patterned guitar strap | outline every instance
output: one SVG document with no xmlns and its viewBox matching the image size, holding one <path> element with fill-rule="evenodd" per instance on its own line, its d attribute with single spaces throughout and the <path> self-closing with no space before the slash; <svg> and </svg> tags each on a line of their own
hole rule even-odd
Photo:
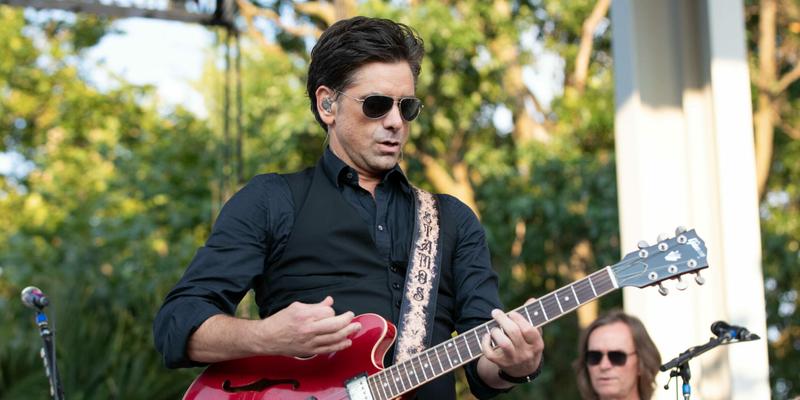
<svg viewBox="0 0 800 400">
<path fill-rule="evenodd" d="M 435 195 L 414 186 L 415 202 L 415 217 L 412 243 L 405 281 L 405 287 L 398 326 L 398 337 L 394 355 L 394 364 L 408 359 L 425 349 L 431 343 L 441 265 L 439 213 L 439 205 Z"/>
</svg>

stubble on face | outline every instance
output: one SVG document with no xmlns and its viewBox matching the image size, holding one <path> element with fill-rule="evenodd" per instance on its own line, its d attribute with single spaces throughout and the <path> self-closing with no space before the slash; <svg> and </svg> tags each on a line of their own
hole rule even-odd
<svg viewBox="0 0 800 400">
<path fill-rule="evenodd" d="M 341 95 L 336 98 L 336 109 L 334 123 L 329 125 L 330 142 L 332 151 L 347 164 L 357 171 L 361 179 L 380 179 L 384 173 L 396 165 L 402 153 L 402 149 L 408 138 L 409 123 L 401 118 L 398 108 L 395 104 L 388 114 L 378 119 L 369 119 L 362 113 L 362 103 Z M 414 95 L 414 78 L 407 62 L 396 63 L 372 63 L 362 66 L 353 74 L 353 83 L 342 91 L 353 98 L 361 99 L 372 94 L 386 95 L 396 98 Z"/>
</svg>

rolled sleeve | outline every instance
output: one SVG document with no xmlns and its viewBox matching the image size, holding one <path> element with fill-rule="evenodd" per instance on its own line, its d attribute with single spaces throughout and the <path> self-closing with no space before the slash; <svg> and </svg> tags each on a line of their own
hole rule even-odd
<svg viewBox="0 0 800 400">
<path fill-rule="evenodd" d="M 188 367 L 202 365 L 189 359 L 186 350 L 190 336 L 211 316 L 223 313 L 233 316 L 240 301 L 252 287 L 254 280 L 263 274 L 265 263 L 272 260 L 275 245 L 291 228 L 285 223 L 291 219 L 293 204 L 289 190 L 283 178 L 274 174 L 256 176 L 229 200 L 222 209 L 206 244 L 198 250 L 182 278 L 168 294 L 154 321 L 153 330 L 155 346 L 163 356 L 164 364 L 170 368 Z"/>
</svg>

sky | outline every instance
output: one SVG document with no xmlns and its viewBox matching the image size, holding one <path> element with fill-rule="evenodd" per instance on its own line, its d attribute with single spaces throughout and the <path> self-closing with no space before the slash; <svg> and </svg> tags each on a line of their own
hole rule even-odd
<svg viewBox="0 0 800 400">
<path fill-rule="evenodd" d="M 152 84 L 157 87 L 160 98 L 168 104 L 181 104 L 202 117 L 207 115 L 201 94 L 192 87 L 192 82 L 199 80 L 207 56 L 212 47 L 213 35 L 210 30 L 200 25 L 141 18 L 115 20 L 112 27 L 122 33 L 106 35 L 98 45 L 88 51 L 84 62 L 87 67 L 100 62 L 100 68 L 89 68 L 91 78 L 101 89 L 114 84 L 109 73 L 121 76 L 126 81 L 136 84 Z"/>
<path fill-rule="evenodd" d="M 208 115 L 201 93 L 192 87 L 192 83 L 199 80 L 208 53 L 212 47 L 213 37 L 211 31 L 201 25 L 141 18 L 130 18 L 114 21 L 112 28 L 119 33 L 105 35 L 99 44 L 88 50 L 81 63 L 87 72 L 91 81 L 101 89 L 112 88 L 116 81 L 111 76 L 118 76 L 128 82 L 141 85 L 151 84 L 156 87 L 161 103 L 167 105 L 182 105 L 199 116 L 204 117 Z M 18 153 L 10 152 L 0 152 L 0 175 L 21 177 L 27 174 L 33 166 Z"/>
<path fill-rule="evenodd" d="M 99 61 L 104 63 L 104 69 L 92 68 L 92 78 L 101 88 L 112 83 L 108 76 L 108 70 L 134 84 L 152 84 L 156 86 L 162 99 L 169 104 L 181 104 L 200 116 L 207 116 L 201 94 L 191 87 L 191 82 L 199 79 L 204 61 L 213 41 L 213 34 L 201 25 L 140 18 L 117 20 L 113 27 L 123 33 L 105 36 L 98 46 L 90 50 L 85 61 L 89 65 Z M 541 44 L 532 39 L 536 32 L 528 32 L 522 36 L 522 44 L 535 52 L 538 63 L 524 68 L 524 80 L 546 107 L 553 96 L 560 92 L 564 77 L 559 75 L 563 65 L 557 55 L 548 53 Z M 492 120 L 501 132 L 510 132 L 513 124 L 511 112 L 507 108 L 499 107 Z"/>
</svg>

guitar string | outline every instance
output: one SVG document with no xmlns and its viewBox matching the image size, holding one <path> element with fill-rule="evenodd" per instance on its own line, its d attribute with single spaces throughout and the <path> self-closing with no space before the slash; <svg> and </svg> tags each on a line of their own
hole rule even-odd
<svg viewBox="0 0 800 400">
<path fill-rule="evenodd" d="M 490 321 L 465 332 L 465 333 L 431 348 L 423 352 L 418 356 L 387 368 L 370 377 L 380 381 L 384 375 L 393 375 L 391 381 L 403 384 L 403 387 L 397 386 L 398 391 L 392 391 L 390 397 L 394 397 L 433 379 L 431 378 L 419 379 L 419 374 L 416 370 L 425 368 L 421 359 L 423 354 L 430 359 L 430 353 L 435 352 L 437 358 L 439 347 L 443 348 L 447 360 L 450 365 L 446 367 L 440 364 L 440 373 L 435 372 L 433 363 L 429 363 L 432 376 L 438 376 L 468 362 L 473 359 L 478 358 L 482 352 L 474 354 L 465 361 L 461 355 L 469 353 L 470 340 L 480 348 L 479 341 L 468 333 L 482 329 L 489 329 L 497 327 L 496 321 Z M 611 283 L 608 269 L 603 268 L 577 282 L 558 290 L 565 289 L 580 283 L 594 278 L 598 280 L 596 286 L 609 286 L 609 289 L 595 295 L 591 287 L 587 286 L 574 290 L 581 293 L 579 297 L 590 297 L 584 303 L 574 298 L 576 306 L 559 312 L 555 319 L 575 309 L 589 301 L 593 300 L 615 289 Z M 558 308 L 556 297 L 557 290 L 530 304 L 520 307 L 514 311 L 521 311 L 540 302 L 540 308 L 549 306 L 542 301 L 550 301 L 551 307 Z M 404 378 L 408 375 L 409 366 L 413 371 L 417 382 L 415 385 L 408 377 L 408 383 L 406 387 Z M 547 322 L 555 318 L 545 318 L 540 324 Z M 454 354 L 460 362 L 452 363 Z M 400 370 L 401 366 L 406 372 L 405 376 Z M 616 267 L 621 266 L 626 261 L 621 261 Z M 541 325 L 535 321 L 530 321 L 537 326 Z M 455 353 L 447 349 L 448 344 Z"/>
<path fill-rule="evenodd" d="M 489 321 L 470 330 L 456 337 L 424 351 L 420 355 L 388 368 L 381 371 L 369 378 L 381 379 L 378 375 L 388 374 L 401 375 L 394 378 L 394 382 L 404 383 L 403 376 L 398 369 L 402 366 L 407 375 L 410 367 L 417 382 L 416 384 L 408 378 L 408 386 L 400 388 L 389 397 L 395 397 L 413 388 L 421 385 L 480 356 L 483 352 L 477 352 L 482 346 L 475 335 L 479 329 L 489 330 L 498 326 L 496 321 Z M 641 262 L 641 258 L 632 257 L 625 259 L 610 267 L 605 267 L 580 280 L 549 293 L 536 301 L 513 310 L 521 313 L 525 310 L 528 315 L 527 319 L 535 326 L 541 326 L 570 312 L 620 287 L 615 287 L 611 277 L 612 269 L 616 271 L 623 270 L 637 263 Z M 433 362 L 428 362 L 429 368 L 425 367 L 422 356 L 431 359 L 431 353 L 435 354 L 440 364 L 440 373 L 435 372 Z M 535 305 L 545 314 L 550 309 L 552 313 L 541 317 L 536 321 L 528 314 Z M 575 293 L 574 297 L 565 300 L 567 308 L 558 299 L 559 292 L 571 291 Z M 441 362 L 438 351 L 440 346 L 443 350 L 450 366 L 446 367 Z M 429 370 L 433 373 L 429 379 L 424 372 Z M 423 376 L 421 381 L 417 370 L 423 371 Z M 461 354 L 469 354 L 466 362 Z M 459 361 L 453 364 L 453 356 Z M 551 310 L 558 310 L 557 314 L 553 314 Z M 689 272 L 685 271 L 672 277 Z M 598 288 L 607 288 L 598 292 Z M 685 264 L 684 261 L 676 264 Z M 448 350 L 448 345 L 453 351 Z M 581 298 L 587 299 L 581 302 Z M 474 347 L 476 352 L 471 351 Z"/>
<path fill-rule="evenodd" d="M 456 337 L 451 341 L 455 344 L 454 348 L 456 352 L 456 356 L 461 359 L 461 363 L 465 363 L 460 355 L 461 353 L 470 352 L 469 347 L 473 347 L 477 344 L 479 344 L 475 335 L 467 335 L 471 332 L 468 331 L 463 335 Z M 548 308 L 553 308 L 557 306 L 558 301 L 555 297 L 557 291 L 549 294 L 529 305 L 518 308 L 517 311 L 526 309 L 538 302 L 542 304 L 538 306 Z M 582 302 L 576 299 L 575 301 L 576 307 L 570 307 L 566 310 L 559 310 L 561 311 L 558 316 L 553 316 L 556 318 L 578 307 L 585 302 L 590 301 L 599 296 L 594 296 L 594 292 L 590 294 L 591 288 L 578 288 L 582 296 L 580 297 L 588 297 L 590 298 Z M 591 275 L 578 282 L 587 281 L 593 278 L 599 278 L 598 286 L 610 283 L 610 278 L 607 273 L 602 273 L 608 271 L 600 270 L 599 272 Z M 410 364 L 415 370 L 419 367 L 420 369 L 425 367 L 419 365 L 419 358 L 415 358 L 401 364 L 403 365 L 398 364 L 398 373 L 399 371 L 399 367 L 408 370 Z M 495 321 L 491 321 L 482 327 L 480 326 L 473 329 L 489 329 L 497 326 Z M 452 360 L 452 352 L 445 348 L 448 360 Z M 536 322 L 545 322 L 550 319 L 546 319 L 543 321 L 529 321 L 533 324 L 540 325 Z M 614 289 L 611 285 L 608 290 L 603 292 L 601 295 L 606 293 Z M 472 359 L 479 357 L 474 355 L 473 355 L 469 358 Z M 410 386 L 415 386 L 412 381 Z M 470 343 L 470 339 L 472 339 L 472 346 Z M 451 361 L 451 367 L 455 367 L 452 363 Z M 424 383 L 428 380 L 425 380 L 420 383 Z M 600 282 L 604 280 L 609 282 Z M 419 379 L 417 384 L 420 384 Z M 579 282 L 571 284 L 574 285 Z M 432 350 L 439 350 L 435 348 Z"/>
</svg>

